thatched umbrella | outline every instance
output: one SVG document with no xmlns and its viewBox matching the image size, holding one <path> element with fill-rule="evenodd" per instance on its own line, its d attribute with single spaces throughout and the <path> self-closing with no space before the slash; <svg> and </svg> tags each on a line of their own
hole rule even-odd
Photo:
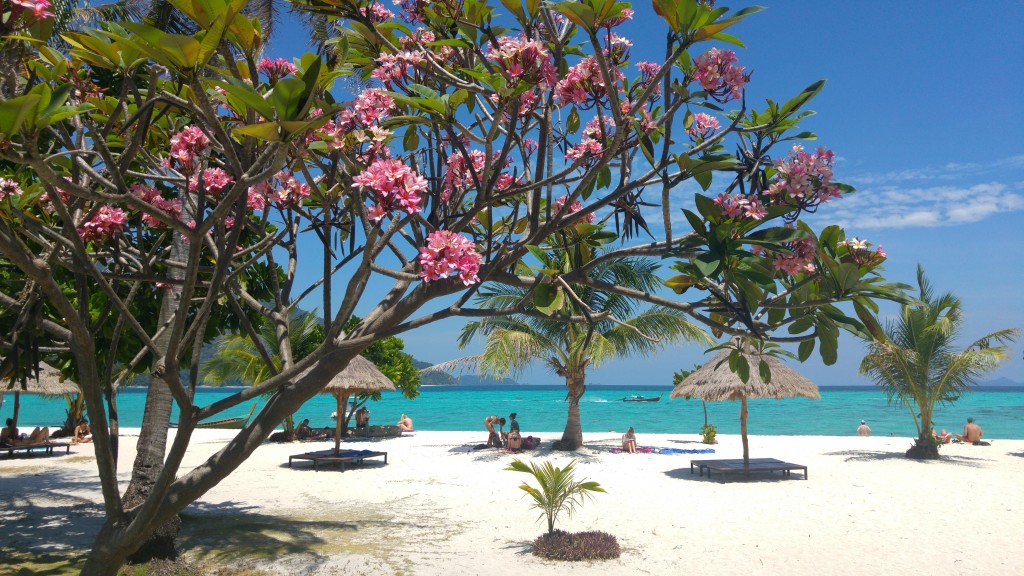
<svg viewBox="0 0 1024 576">
<path fill-rule="evenodd" d="M 20 405 L 20 393 L 26 393 L 39 394 L 45 396 L 62 396 L 68 394 L 77 394 L 81 392 L 79 386 L 70 380 L 64 379 L 60 371 L 46 363 L 40 363 L 39 368 L 38 378 L 30 377 L 26 378 L 24 389 L 19 379 L 13 379 L 0 384 L 0 405 L 2 405 L 2 399 L 5 392 L 14 392 L 14 409 L 13 420 L 16 427 Z"/>
<path fill-rule="evenodd" d="M 748 398 L 770 398 L 779 399 L 798 396 L 813 399 L 820 399 L 820 394 L 816 385 L 772 356 L 748 352 L 743 353 L 750 367 L 748 380 L 745 384 L 730 368 L 728 358 L 731 351 L 727 350 L 718 354 L 700 368 L 688 376 L 674 388 L 670 395 L 671 399 L 693 397 L 708 401 L 741 401 L 741 410 L 740 414 L 743 455 L 745 466 L 749 461 L 749 453 L 746 422 Z M 764 361 L 772 373 L 770 382 L 765 382 L 760 376 L 759 364 Z"/>
<path fill-rule="evenodd" d="M 344 412 L 348 397 L 354 394 L 396 390 L 394 383 L 377 368 L 372 362 L 361 356 L 355 356 L 344 370 L 336 376 L 323 388 L 322 392 L 334 395 L 337 400 L 337 410 L 335 448 L 336 455 L 340 450 L 340 445 L 342 429 L 344 425 Z"/>
</svg>

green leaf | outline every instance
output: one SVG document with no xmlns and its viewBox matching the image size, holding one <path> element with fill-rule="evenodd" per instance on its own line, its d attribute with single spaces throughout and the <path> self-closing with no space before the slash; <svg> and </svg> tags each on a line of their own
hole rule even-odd
<svg viewBox="0 0 1024 576">
<path fill-rule="evenodd" d="M 767 362 L 763 359 L 759 360 L 758 368 L 759 376 L 764 383 L 769 384 L 771 381 L 772 376 L 770 367 Z"/>
<path fill-rule="evenodd" d="M 604 164 L 598 173 L 597 180 L 597 188 L 604 188 L 609 186 L 611 181 L 611 170 L 609 166 L 605 165 Z"/>
<path fill-rule="evenodd" d="M 419 138 L 417 126 L 413 124 L 407 128 L 403 141 L 403 146 L 406 151 L 411 151 L 417 149 L 419 145 Z"/>
<path fill-rule="evenodd" d="M 267 122 L 237 127 L 232 131 L 235 134 L 254 137 L 258 139 L 270 142 L 282 142 L 286 139 L 279 122 Z"/>
<path fill-rule="evenodd" d="M 712 182 L 712 172 L 701 172 L 703 173 L 694 174 L 694 178 L 698 183 L 701 187 L 703 191 L 707 191 L 710 187 Z"/>
<path fill-rule="evenodd" d="M 34 112 L 42 97 L 39 93 L 31 93 L 22 96 L 5 100 L 0 100 L 0 134 L 9 138 L 14 135 L 20 132 L 21 128 L 32 112 Z"/>
<path fill-rule="evenodd" d="M 719 269 L 721 264 L 721 260 L 715 256 L 709 253 L 703 253 L 694 260 L 694 263 L 697 268 L 704 277 L 712 277 Z"/>
<path fill-rule="evenodd" d="M 567 118 L 566 123 L 566 128 L 568 133 L 575 134 L 579 130 L 580 124 L 580 117 L 577 110 L 574 106 L 570 112 Z"/>
<path fill-rule="evenodd" d="M 798 356 L 800 361 L 803 362 L 809 359 L 814 350 L 815 346 L 815 340 L 810 339 L 800 342 L 798 349 Z"/>
<path fill-rule="evenodd" d="M 270 120 L 275 119 L 276 115 L 274 105 L 264 99 L 252 86 L 234 78 L 226 75 L 223 79 L 213 80 L 213 84 L 223 89 L 228 97 L 238 100 L 243 104 L 253 110 L 265 119 Z"/>
<path fill-rule="evenodd" d="M 550 284 L 539 284 L 534 291 L 534 303 L 537 310 L 546 315 L 551 315 L 561 310 L 566 299 L 560 286 L 554 286 Z"/>
<path fill-rule="evenodd" d="M 707 232 L 704 222 L 698 215 L 687 209 L 682 209 L 687 220 L 690 225 L 696 233 L 702 236 L 706 236 Z"/>
<path fill-rule="evenodd" d="M 820 93 L 826 83 L 826 80 L 818 80 L 806 88 L 799 94 L 789 100 L 781 107 L 779 112 L 781 116 L 787 116 L 792 112 L 800 108 L 819 93 Z"/>
</svg>

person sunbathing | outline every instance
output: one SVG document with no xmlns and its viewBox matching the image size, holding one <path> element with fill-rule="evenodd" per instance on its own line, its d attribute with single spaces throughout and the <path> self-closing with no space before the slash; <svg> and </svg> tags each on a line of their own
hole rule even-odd
<svg viewBox="0 0 1024 576">
<path fill-rule="evenodd" d="M 413 420 L 404 413 L 403 413 L 401 418 L 396 425 L 400 427 L 402 432 L 409 432 L 413 431 Z"/>
<path fill-rule="evenodd" d="M 955 437 L 961 442 L 973 444 L 980 443 L 983 435 L 983 432 L 980 426 L 975 423 L 973 418 L 968 418 L 962 435 L 958 434 Z"/>
<path fill-rule="evenodd" d="M 633 427 L 629 427 L 627 431 L 622 438 L 622 447 L 625 452 L 632 453 L 636 453 L 636 441 L 635 432 Z"/>
<path fill-rule="evenodd" d="M 946 444 L 952 442 L 953 434 L 948 432 L 944 429 L 942 429 L 941 434 L 935 432 L 934 427 L 931 432 L 936 441 L 942 444 Z"/>
<path fill-rule="evenodd" d="M 37 426 L 27 438 L 17 438 L 17 429 L 8 417 L 2 440 L 10 446 L 41 446 L 50 442 L 50 428 Z"/>
<path fill-rule="evenodd" d="M 87 443 L 92 442 L 92 435 L 86 419 L 82 419 L 76 427 L 73 433 L 72 444 Z"/>
</svg>

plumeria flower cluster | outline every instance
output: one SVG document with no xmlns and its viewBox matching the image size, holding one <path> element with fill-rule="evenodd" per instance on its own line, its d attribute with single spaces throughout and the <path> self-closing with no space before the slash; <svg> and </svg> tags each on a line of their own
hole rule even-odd
<svg viewBox="0 0 1024 576">
<path fill-rule="evenodd" d="M 47 0 L 10 0 L 10 2 L 4 2 L 3 12 L 9 13 L 0 24 L 0 35 L 6 35 L 26 29 L 41 20 L 52 17 L 53 13 L 48 10 L 53 5 Z"/>
<path fill-rule="evenodd" d="M 792 276 L 804 273 L 812 273 L 816 271 L 814 263 L 817 247 L 815 240 L 812 237 L 782 244 L 791 252 L 770 252 L 760 246 L 751 246 L 750 252 L 758 256 L 771 256 L 773 270 Z M 790 223 L 786 228 L 793 228 Z"/>
<path fill-rule="evenodd" d="M 410 214 L 421 212 L 422 199 L 419 194 L 427 190 L 427 180 L 399 160 L 377 160 L 364 171 L 353 179 L 353 183 L 363 189 L 371 190 L 374 194 L 376 203 L 368 210 L 369 217 L 375 221 L 379 221 L 398 208 Z"/>
<path fill-rule="evenodd" d="M 687 131 L 692 140 L 702 140 L 707 138 L 714 134 L 720 127 L 720 123 L 716 117 L 705 113 L 698 113 L 693 116 L 693 120 L 691 126 Z"/>
<path fill-rule="evenodd" d="M 851 262 L 855 263 L 859 266 L 875 266 L 879 264 L 887 258 L 887 254 L 880 243 L 873 252 L 871 249 L 871 244 L 864 240 L 855 237 L 839 242 L 839 246 L 846 248 L 846 254 L 841 256 L 840 260 L 845 263 Z"/>
<path fill-rule="evenodd" d="M 568 199 L 568 196 L 561 196 L 553 202 L 553 207 L 552 214 L 556 214 L 560 213 Z M 583 207 L 579 200 L 575 200 L 569 207 L 568 212 L 564 215 L 575 213 L 583 209 Z M 582 219 L 587 223 L 593 223 L 595 220 L 595 215 L 591 213 Z"/>
<path fill-rule="evenodd" d="M 379 23 L 386 22 L 394 18 L 394 13 L 383 6 L 382 4 L 376 2 L 368 9 L 365 7 L 360 7 L 359 11 L 364 17 L 368 17 L 372 22 Z"/>
<path fill-rule="evenodd" d="M 264 210 L 269 203 L 273 203 L 281 208 L 300 206 L 305 198 L 311 194 L 311 188 L 306 184 L 297 180 L 292 172 L 282 170 L 275 174 L 271 181 L 264 181 L 249 188 L 247 192 L 247 207 L 253 210 L 260 211 Z"/>
<path fill-rule="evenodd" d="M 587 124 L 582 133 L 581 141 L 566 152 L 565 158 L 574 162 L 582 159 L 584 167 L 591 167 L 597 163 L 604 151 L 604 145 L 614 137 L 614 128 L 610 119 L 606 117 L 593 117 Z"/>
<path fill-rule="evenodd" d="M 608 100 L 609 87 L 605 84 L 598 61 L 594 56 L 583 60 L 569 69 L 566 75 L 556 84 L 554 93 L 556 101 L 561 107 L 568 104 L 578 106 L 584 109 L 592 108 L 597 105 L 602 105 Z M 625 76 L 615 67 L 611 67 L 610 72 L 611 80 L 617 85 Z"/>
<path fill-rule="evenodd" d="M 217 167 L 205 169 L 202 173 L 202 179 L 203 187 L 207 194 L 216 197 L 218 197 L 235 182 L 233 179 L 224 169 Z M 189 191 L 195 192 L 199 191 L 200 178 L 198 173 L 190 177 L 188 184 Z"/>
<path fill-rule="evenodd" d="M 2 201 L 9 197 L 22 195 L 23 191 L 17 181 L 7 178 L 0 178 L 0 201 Z"/>
<path fill-rule="evenodd" d="M 426 60 L 422 52 L 415 50 L 407 50 L 393 53 L 382 53 L 376 60 L 378 66 L 372 71 L 372 76 L 381 82 L 389 89 L 394 89 L 396 85 L 400 85 L 413 78 L 410 72 L 410 68 L 414 69 L 424 64 Z"/>
<path fill-rule="evenodd" d="M 641 77 L 636 86 L 641 90 L 646 90 L 648 86 L 652 85 L 654 79 L 661 70 L 661 65 L 657 63 L 644 61 L 635 63 L 635 65 L 641 72 Z M 651 102 L 656 101 L 661 93 L 661 84 L 653 84 L 652 94 L 650 98 Z"/>
<path fill-rule="evenodd" d="M 770 198 L 770 205 L 787 205 L 794 208 L 794 212 L 790 219 L 795 219 L 802 210 L 812 212 L 821 204 L 841 196 L 841 189 L 833 181 L 833 171 L 834 153 L 823 147 L 819 148 L 815 154 L 806 153 L 801 145 L 794 145 L 789 157 L 775 161 L 776 173 L 764 195 Z"/>
<path fill-rule="evenodd" d="M 268 58 L 264 58 L 258 64 L 258 71 L 268 77 L 268 81 L 272 84 L 285 77 L 297 73 L 298 69 L 294 64 L 283 58 L 279 58 L 272 60 Z"/>
<path fill-rule="evenodd" d="M 469 150 L 468 157 L 460 152 L 454 152 L 448 157 L 446 169 L 442 181 L 442 201 L 448 201 L 451 197 L 452 193 L 459 190 L 476 187 L 478 180 L 482 187 L 487 181 L 486 166 L 486 155 L 481 150 Z M 514 181 L 512 175 L 503 172 L 499 174 L 493 188 L 499 192 L 508 189 Z M 496 153 L 492 156 L 492 162 L 496 162 L 500 154 Z"/>
<path fill-rule="evenodd" d="M 633 19 L 634 11 L 628 8 L 623 8 L 619 14 L 619 15 L 599 21 L 596 25 L 599 27 L 612 28 L 622 24 L 627 20 Z"/>
<path fill-rule="evenodd" d="M 456 275 L 466 287 L 479 282 L 478 274 L 482 260 L 482 256 L 477 250 L 474 242 L 462 235 L 446 230 L 437 230 L 428 235 L 426 245 L 419 249 L 420 278 L 425 282 L 429 282 Z"/>
<path fill-rule="evenodd" d="M 329 121 L 317 131 L 317 138 L 325 141 L 331 150 L 353 151 L 358 149 L 364 144 L 370 145 L 362 150 L 359 158 L 361 162 L 369 163 L 378 158 L 390 158 L 390 150 L 386 145 L 392 131 L 380 127 L 379 123 L 397 109 L 391 96 L 380 90 L 368 88 L 358 95 L 350 106 L 340 112 L 336 118 Z"/>
<path fill-rule="evenodd" d="M 171 217 L 175 219 L 180 219 L 182 210 L 182 201 L 178 199 L 170 199 L 164 198 L 160 190 L 140 183 L 137 183 L 130 186 L 130 192 L 156 208 L 166 213 Z M 152 215 L 143 212 L 141 215 L 142 222 L 148 226 L 154 228 L 166 227 L 165 223 Z"/>
<path fill-rule="evenodd" d="M 120 207 L 102 206 L 96 212 L 90 220 L 82 224 L 78 230 L 79 235 L 84 242 L 95 241 L 102 241 L 121 233 L 127 222 L 127 215 Z"/>
<path fill-rule="evenodd" d="M 757 195 L 735 194 L 730 194 L 722 193 L 715 198 L 714 203 L 721 207 L 723 216 L 736 220 L 763 220 L 767 214 L 767 210 Z"/>
<path fill-rule="evenodd" d="M 743 88 L 749 80 L 748 76 L 744 74 L 744 68 L 736 64 L 738 60 L 734 52 L 713 48 L 698 57 L 694 60 L 696 67 L 693 77 L 712 98 L 723 103 L 734 98 L 740 98 Z"/>
<path fill-rule="evenodd" d="M 171 137 L 170 157 L 166 162 L 166 167 L 171 167 L 171 161 L 173 160 L 177 168 L 182 172 L 190 175 L 198 169 L 201 159 L 209 153 L 210 140 L 200 128 L 195 126 L 187 126 L 178 133 Z"/>
<path fill-rule="evenodd" d="M 555 85 L 558 80 L 557 73 L 550 54 L 541 41 L 529 39 L 521 35 L 517 37 L 504 36 L 499 38 L 497 46 L 490 45 L 487 52 L 487 58 L 496 62 L 504 77 L 509 81 L 510 86 L 515 86 L 521 82 L 546 88 Z"/>
</svg>

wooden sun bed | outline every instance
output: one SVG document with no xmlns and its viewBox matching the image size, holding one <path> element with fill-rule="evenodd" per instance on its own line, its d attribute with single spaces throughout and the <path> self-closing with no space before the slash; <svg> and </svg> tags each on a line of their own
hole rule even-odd
<svg viewBox="0 0 1024 576">
<path fill-rule="evenodd" d="M 288 464 L 291 468 L 293 460 L 310 460 L 313 462 L 315 471 L 318 471 L 320 463 L 340 464 L 341 469 L 344 473 L 346 463 L 362 463 L 364 459 L 368 458 L 383 457 L 385 465 L 387 462 L 387 452 L 381 452 L 366 450 L 343 450 L 337 453 L 332 449 L 289 456 L 289 460 Z"/>
<path fill-rule="evenodd" d="M 55 448 L 65 448 L 65 454 L 69 453 L 70 449 L 70 443 L 58 443 L 48 442 L 42 444 L 13 446 L 9 445 L 0 446 L 0 452 L 6 451 L 9 458 L 15 451 L 22 451 L 30 454 L 31 453 L 36 450 L 43 450 L 45 454 L 52 455 Z"/>
<path fill-rule="evenodd" d="M 753 473 L 762 472 L 772 473 L 779 470 L 785 478 L 789 476 L 793 470 L 799 470 L 803 472 L 804 480 L 808 479 L 808 468 L 804 465 L 789 463 L 773 458 L 751 458 L 745 467 L 743 458 L 737 459 L 711 459 L 691 460 L 691 475 L 696 467 L 702 477 L 706 469 L 710 480 L 713 471 L 720 473 L 720 478 L 723 482 L 727 474 L 741 474 L 748 476 Z"/>
</svg>

